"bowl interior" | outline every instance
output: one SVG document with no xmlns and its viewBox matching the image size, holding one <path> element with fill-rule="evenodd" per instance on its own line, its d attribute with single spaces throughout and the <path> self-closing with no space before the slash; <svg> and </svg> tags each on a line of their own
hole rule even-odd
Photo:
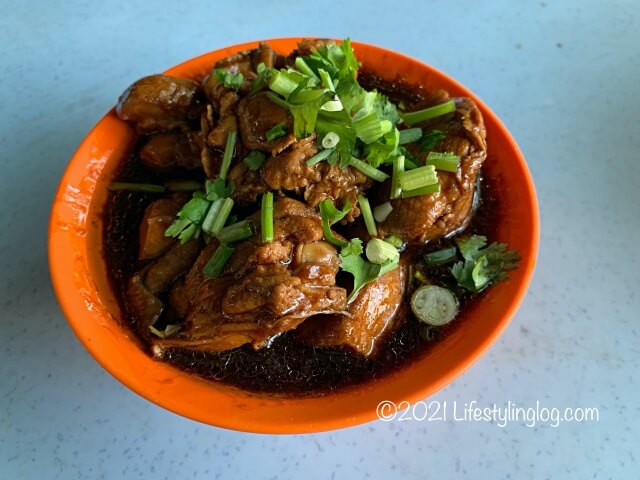
<svg viewBox="0 0 640 480">
<path fill-rule="evenodd" d="M 468 90 L 445 75 L 411 58 L 374 46 L 353 42 L 357 57 L 366 66 L 390 82 L 400 75 L 408 84 L 420 85 L 427 90 L 443 88 L 456 96 L 469 96 L 476 101 L 484 116 L 488 134 L 489 156 L 483 172 L 499 186 L 502 206 L 497 238 L 519 251 L 522 258 L 519 268 L 511 273 L 509 280 L 494 287 L 471 310 L 464 326 L 438 344 L 423 358 L 377 381 L 323 397 L 288 399 L 251 394 L 229 386 L 213 383 L 185 373 L 164 363 L 154 361 L 141 350 L 132 334 L 119 324 L 120 312 L 108 281 L 102 254 L 102 214 L 107 194 L 106 187 L 120 161 L 129 151 L 133 138 L 132 130 L 111 111 L 89 133 L 73 157 L 63 177 L 54 201 L 49 230 L 50 269 L 55 290 L 66 317 L 78 337 L 98 362 L 116 378 L 143 397 L 169 410 L 202 422 L 231 429 L 268 433 L 314 432 L 350 426 L 376 418 L 375 407 L 380 400 L 415 401 L 426 397 L 450 382 L 476 360 L 502 332 L 525 294 L 533 270 L 538 238 L 538 215 L 534 188 L 523 157 L 506 129 L 492 112 Z M 200 79 L 208 72 L 216 61 L 238 51 L 257 47 L 257 41 L 218 50 L 190 60 L 167 71 L 171 75 Z M 275 50 L 287 54 L 295 48 L 298 38 L 268 40 Z"/>
</svg>

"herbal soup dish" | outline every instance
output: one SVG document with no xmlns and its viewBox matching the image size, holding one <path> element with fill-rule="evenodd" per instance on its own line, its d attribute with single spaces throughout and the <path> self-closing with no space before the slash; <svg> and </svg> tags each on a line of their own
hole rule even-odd
<svg viewBox="0 0 640 480">
<path fill-rule="evenodd" d="M 123 316 L 150 356 L 201 376 L 254 391 L 293 395 L 318 395 L 381 377 L 427 352 L 430 346 L 464 324 L 466 309 L 494 284 L 507 279 L 507 271 L 517 267 L 518 254 L 495 239 L 499 192 L 481 173 L 488 151 L 482 114 L 470 98 L 452 98 L 443 90 L 426 93 L 407 85 L 386 83 L 358 63 L 348 40 L 339 45 L 328 41 L 304 40 L 290 56 L 277 55 L 266 43 L 219 61 L 201 83 L 163 75 L 144 77 L 129 87 L 118 101 L 117 114 L 138 132 L 132 152 L 119 169 L 105 210 L 104 255 Z"/>
</svg>

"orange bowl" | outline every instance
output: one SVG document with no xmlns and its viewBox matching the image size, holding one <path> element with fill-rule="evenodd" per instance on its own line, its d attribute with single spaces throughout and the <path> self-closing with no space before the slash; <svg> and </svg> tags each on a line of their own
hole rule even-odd
<svg viewBox="0 0 640 480">
<path fill-rule="evenodd" d="M 539 222 L 535 190 L 525 160 L 505 126 L 475 95 L 451 78 L 429 66 L 403 55 L 379 47 L 353 42 L 356 55 L 366 67 L 389 81 L 400 79 L 428 90 L 442 88 L 455 96 L 471 96 L 483 113 L 487 130 L 489 157 L 482 171 L 498 185 L 502 208 L 497 235 L 499 240 L 518 250 L 522 258 L 519 268 L 510 274 L 510 279 L 490 289 L 479 302 L 475 302 L 463 325 L 417 360 L 379 380 L 324 396 L 307 398 L 280 398 L 246 392 L 234 387 L 202 379 L 152 359 L 138 345 L 132 333 L 122 326 L 117 302 L 107 277 L 106 266 L 102 256 L 102 213 L 107 197 L 107 186 L 119 163 L 129 151 L 133 137 L 132 129 L 111 110 L 85 138 L 72 158 L 62 178 L 53 203 L 49 228 L 49 263 L 55 292 L 69 324 L 91 355 L 118 380 L 143 397 L 173 412 L 208 424 L 236 430 L 266 433 L 307 433 L 347 427 L 376 419 L 376 405 L 383 400 L 416 402 L 432 394 L 456 378 L 487 350 L 503 331 L 525 295 L 533 270 L 538 245 Z M 168 70 L 166 74 L 200 80 L 218 60 L 241 50 L 258 47 L 257 41 L 224 48 L 195 58 Z M 294 50 L 299 37 L 268 40 L 276 51 L 286 54 Z"/>
</svg>

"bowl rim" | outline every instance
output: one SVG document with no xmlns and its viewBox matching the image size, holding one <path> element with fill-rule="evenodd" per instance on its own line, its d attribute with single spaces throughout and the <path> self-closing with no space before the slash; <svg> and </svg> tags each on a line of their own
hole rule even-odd
<svg viewBox="0 0 640 480">
<path fill-rule="evenodd" d="M 67 285 L 69 268 L 58 257 L 61 237 L 55 234 L 62 228 L 56 220 L 61 216 L 62 198 L 69 183 L 72 171 L 82 159 L 79 155 L 82 149 L 92 136 L 114 111 L 113 107 L 106 115 L 101 118 L 87 134 L 74 153 L 66 167 L 57 187 L 51 211 L 48 232 L 48 255 L 51 280 L 56 296 L 67 321 L 80 341 L 95 360 L 117 380 L 144 398 L 173 412 L 194 420 L 229 429 L 259 433 L 309 433 L 331 430 L 353 426 L 373 420 L 377 418 L 375 409 L 367 407 L 354 414 L 337 415 L 312 421 L 297 422 L 293 420 L 285 424 L 266 423 L 262 424 L 253 424 L 228 414 L 227 418 L 195 411 L 191 406 L 167 402 L 139 385 L 133 385 L 101 355 L 99 347 L 83 334 L 82 323 L 77 315 L 77 310 L 83 299 L 78 295 L 71 294 Z M 352 41 L 353 48 L 372 49 L 410 63 L 435 75 L 474 100 L 485 118 L 490 118 L 501 132 L 506 142 L 513 152 L 522 171 L 523 180 L 523 201 L 532 213 L 528 239 L 529 255 L 526 264 L 521 263 L 519 267 L 524 273 L 515 293 L 510 299 L 498 324 L 444 375 L 437 381 L 426 384 L 417 382 L 412 392 L 403 394 L 403 398 L 412 404 L 431 395 L 453 381 L 478 360 L 501 335 L 516 312 L 526 294 L 533 275 L 539 242 L 539 211 L 534 183 L 523 155 L 509 131 L 491 109 L 472 92 L 457 81 L 434 67 L 401 53 L 372 44 Z M 230 45 L 193 57 L 166 70 L 165 75 L 184 68 L 218 52 L 235 52 L 256 47 L 259 41 L 265 41 L 272 44 L 282 42 L 296 43 L 306 37 L 278 37 Z M 280 400 L 261 397 L 263 401 Z M 306 401 L 305 397 L 294 401 Z M 193 376 L 180 371 L 182 375 Z M 326 399 L 336 394 L 329 394 Z"/>
</svg>

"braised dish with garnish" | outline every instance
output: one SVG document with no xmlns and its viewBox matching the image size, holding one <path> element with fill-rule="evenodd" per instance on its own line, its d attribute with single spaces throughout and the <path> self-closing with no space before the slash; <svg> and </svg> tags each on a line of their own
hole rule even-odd
<svg viewBox="0 0 640 480">
<path fill-rule="evenodd" d="M 378 378 L 419 356 L 464 323 L 465 309 L 518 266 L 518 253 L 496 239 L 496 211 L 501 208 L 499 192 L 482 174 L 488 151 L 484 118 L 472 98 L 451 96 L 444 90 L 425 92 L 399 82 L 389 83 L 359 64 L 348 39 L 341 43 L 306 39 L 288 56 L 278 54 L 266 42 L 218 61 L 201 81 L 156 74 L 136 81 L 120 97 L 115 111 L 136 131 L 135 143 L 112 182 L 104 222 L 104 255 L 125 322 L 152 357 L 214 381 L 227 383 L 251 391 L 298 395 L 318 395 Z"/>
</svg>

